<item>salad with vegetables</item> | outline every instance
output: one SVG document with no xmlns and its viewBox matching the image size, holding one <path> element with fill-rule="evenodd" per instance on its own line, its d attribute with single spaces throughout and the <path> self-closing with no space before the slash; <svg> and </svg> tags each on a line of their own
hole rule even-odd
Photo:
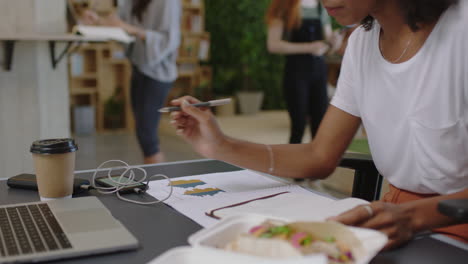
<svg viewBox="0 0 468 264">
<path fill-rule="evenodd" d="M 266 221 L 258 225 L 251 227 L 248 231 L 240 234 L 226 245 L 225 249 L 236 252 L 259 256 L 276 258 L 299 257 L 315 254 L 323 254 L 327 256 L 329 263 L 338 264 L 344 263 L 349 264 L 353 263 L 365 254 L 362 244 L 347 227 L 341 224 L 332 222 L 294 222 L 290 223 Z"/>
<path fill-rule="evenodd" d="M 288 225 L 284 225 L 276 226 L 268 222 L 254 227 L 250 229 L 249 234 L 257 238 L 278 239 L 286 241 L 292 245 L 295 248 L 299 250 L 304 254 L 323 253 L 327 255 L 330 261 L 338 263 L 346 263 L 353 262 L 354 258 L 350 248 L 338 242 L 334 236 L 321 237 L 310 233 L 298 230 Z"/>
</svg>

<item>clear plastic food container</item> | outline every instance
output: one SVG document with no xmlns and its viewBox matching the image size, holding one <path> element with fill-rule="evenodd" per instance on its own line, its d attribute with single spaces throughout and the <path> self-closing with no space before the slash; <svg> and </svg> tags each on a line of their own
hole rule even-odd
<svg viewBox="0 0 468 264">
<path fill-rule="evenodd" d="M 212 227 L 203 229 L 195 233 L 187 239 L 191 247 L 180 247 L 172 249 L 168 251 L 151 262 L 151 264 L 161 264 L 165 263 L 182 264 L 203 263 L 207 264 L 214 263 L 232 264 L 237 263 L 247 264 L 251 263 L 266 264 L 289 264 L 287 263 L 296 264 L 325 264 L 329 262 L 325 254 L 318 254 L 282 259 L 254 256 L 225 250 L 226 245 L 235 239 L 241 234 L 248 233 L 251 228 L 262 223 L 267 220 L 280 223 L 285 223 L 292 222 L 285 219 L 275 218 L 259 215 L 249 214 L 247 215 L 237 215 L 225 218 Z M 382 233 L 375 230 L 351 227 L 347 227 L 361 243 L 361 251 L 355 258 L 355 264 L 364 264 L 369 262 L 384 246 L 387 243 L 388 237 Z"/>
</svg>

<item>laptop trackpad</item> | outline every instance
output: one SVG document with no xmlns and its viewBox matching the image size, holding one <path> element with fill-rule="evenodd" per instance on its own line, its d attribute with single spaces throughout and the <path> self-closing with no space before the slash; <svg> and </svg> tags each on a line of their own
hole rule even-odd
<svg viewBox="0 0 468 264">
<path fill-rule="evenodd" d="M 118 228 L 120 227 L 119 223 L 115 219 L 106 209 L 93 208 L 93 209 L 78 210 L 74 211 L 57 212 L 56 215 L 65 232 L 71 233 L 88 232 L 99 231 L 107 229 Z"/>
</svg>

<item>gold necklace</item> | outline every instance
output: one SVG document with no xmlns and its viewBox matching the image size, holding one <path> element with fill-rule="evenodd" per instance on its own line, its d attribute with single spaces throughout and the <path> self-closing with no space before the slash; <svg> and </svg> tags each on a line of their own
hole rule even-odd
<svg viewBox="0 0 468 264">
<path fill-rule="evenodd" d="M 387 59 L 384 54 L 384 50 L 380 41 L 379 42 L 379 46 L 381 53 L 385 60 L 386 60 L 392 63 L 396 63 L 400 61 L 406 53 L 411 44 L 414 37 L 414 32 L 411 37 L 408 41 L 405 48 L 402 53 L 396 60 L 392 61 Z"/>
</svg>

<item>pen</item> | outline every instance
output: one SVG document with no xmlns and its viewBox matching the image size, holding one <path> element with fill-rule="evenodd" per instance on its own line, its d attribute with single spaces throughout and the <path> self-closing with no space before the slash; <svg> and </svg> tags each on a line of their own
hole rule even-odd
<svg viewBox="0 0 468 264">
<path fill-rule="evenodd" d="M 218 106 L 227 104 L 231 102 L 231 99 L 229 98 L 226 99 L 212 100 L 211 101 L 203 102 L 192 104 L 190 105 L 197 107 L 207 107 Z M 172 107 L 166 107 L 159 109 L 159 112 L 165 113 L 175 111 L 179 111 L 182 109 L 178 106 L 174 106 Z"/>
</svg>

